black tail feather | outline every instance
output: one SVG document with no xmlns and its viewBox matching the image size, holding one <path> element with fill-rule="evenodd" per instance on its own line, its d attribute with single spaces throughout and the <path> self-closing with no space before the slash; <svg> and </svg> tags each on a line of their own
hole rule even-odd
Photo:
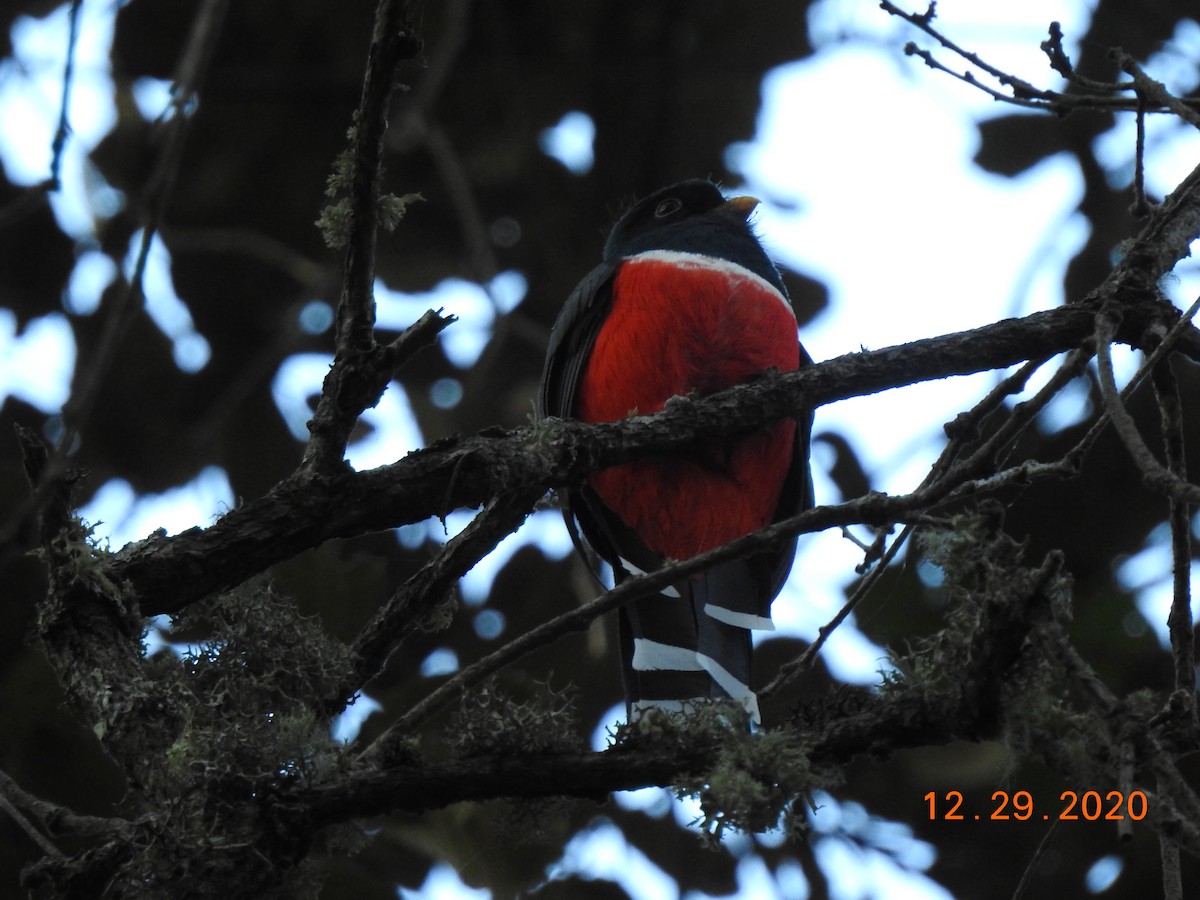
<svg viewBox="0 0 1200 900">
<path fill-rule="evenodd" d="M 717 620 L 706 612 L 708 592 L 704 584 L 706 577 L 677 585 L 679 597 L 657 595 L 635 601 L 621 610 L 620 629 L 628 714 L 632 721 L 645 708 L 683 709 L 689 701 L 708 699 L 733 699 L 741 703 L 754 720 L 758 720 L 757 702 L 751 687 L 752 644 L 749 630 Z"/>
</svg>

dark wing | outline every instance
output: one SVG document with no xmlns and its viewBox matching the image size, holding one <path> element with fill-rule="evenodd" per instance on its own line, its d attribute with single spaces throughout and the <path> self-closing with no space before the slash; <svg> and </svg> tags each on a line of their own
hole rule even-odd
<svg viewBox="0 0 1200 900">
<path fill-rule="evenodd" d="M 809 411 L 797 420 L 797 430 L 794 443 L 793 462 L 782 490 L 774 521 L 778 521 L 798 514 L 813 507 L 814 501 L 810 462 L 810 450 L 813 414 Z M 789 574 L 795 554 L 797 539 L 793 538 L 788 544 L 775 554 L 771 562 L 769 596 L 773 599 L 780 591 Z M 812 364 L 812 359 L 801 344 L 798 369 Z"/>
<path fill-rule="evenodd" d="M 612 302 L 612 282 L 620 261 L 598 265 L 572 291 L 551 331 L 537 405 L 538 417 L 575 418 L 575 406 L 582 375 L 600 329 L 610 310 Z"/>
<path fill-rule="evenodd" d="M 587 274 L 570 294 L 551 331 L 537 405 L 538 417 L 576 418 L 576 406 L 581 380 L 599 332 L 611 309 L 613 282 L 621 260 L 602 263 Z M 638 556 L 634 565 L 647 571 L 661 564 L 661 560 L 648 551 L 630 530 L 597 499 L 585 485 L 562 492 L 564 520 L 576 549 L 599 576 L 596 562 L 579 541 L 576 522 L 594 551 L 614 567 L 618 580 L 624 575 L 621 557 Z"/>
</svg>

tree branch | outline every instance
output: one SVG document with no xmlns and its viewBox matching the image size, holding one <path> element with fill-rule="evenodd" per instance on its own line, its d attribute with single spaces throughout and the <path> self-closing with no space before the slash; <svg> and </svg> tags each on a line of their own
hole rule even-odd
<svg viewBox="0 0 1200 900">
<path fill-rule="evenodd" d="M 1175 690 L 1186 706 L 1185 721 L 1194 735 L 1196 729 L 1194 626 L 1191 608 L 1190 584 L 1191 550 L 1190 506 L 1172 497 L 1169 502 L 1168 517 L 1170 523 L 1173 564 L 1173 596 L 1168 625 L 1174 663 Z M 1153 381 L 1159 409 L 1164 450 L 1168 470 L 1178 479 L 1186 480 L 1187 474 L 1185 454 L 1183 410 L 1177 381 L 1167 359 L 1153 370 Z"/>
<path fill-rule="evenodd" d="M 461 801 L 509 797 L 575 796 L 602 799 L 612 792 L 650 786 L 668 786 L 711 769 L 719 748 L 701 740 L 673 746 L 657 740 L 642 740 L 636 731 L 627 742 L 598 753 L 509 756 L 359 769 L 340 783 L 293 793 L 283 801 L 304 810 L 309 827 L 320 827 L 362 816 L 433 809 Z M 1004 594 L 982 607 L 972 638 L 979 652 L 968 655 L 963 670 L 948 678 L 949 689 L 941 690 L 922 683 L 895 685 L 883 695 L 854 695 L 857 708 L 828 715 L 818 710 L 791 725 L 813 766 L 841 766 L 862 753 L 885 756 L 905 748 L 948 742 L 955 739 L 982 740 L 998 734 L 1003 707 L 999 699 L 1011 679 L 1006 675 L 1028 657 L 1021 651 L 1031 630 L 1051 615 L 1050 585 L 1060 572 L 1061 556 L 1050 555 L 1039 569 L 1029 571 L 1018 594 Z M 620 587 L 639 581 L 648 586 L 654 575 L 629 580 Z"/>
<path fill-rule="evenodd" d="M 573 485 L 598 468 L 682 448 L 704 437 L 735 435 L 822 404 L 928 380 L 998 368 L 1071 349 L 1093 335 L 1093 313 L 1077 305 L 1003 321 L 982 328 L 875 351 L 851 354 L 791 373 L 775 373 L 709 397 L 680 399 L 655 415 L 593 425 L 570 421 L 548 421 L 509 432 L 443 439 L 390 465 L 363 472 L 295 473 L 263 497 L 234 510 L 206 529 L 194 528 L 171 537 L 155 535 L 123 549 L 103 568 L 107 576 L 128 586 L 146 615 L 175 611 L 207 594 L 233 586 L 274 564 L 333 538 L 344 538 L 395 527 L 486 503 L 503 493 Z M 1133 305 L 1123 320 L 1121 339 L 1138 345 L 1146 342 L 1145 334 L 1161 334 L 1177 320 L 1178 310 L 1157 300 Z M 1200 333 L 1189 330 L 1178 345 L 1200 359 Z"/>
<path fill-rule="evenodd" d="M 433 630 L 426 625 L 435 609 L 457 581 L 494 548 L 498 542 L 518 527 L 530 513 L 541 495 L 540 491 L 495 499 L 458 535 L 444 546 L 432 559 L 405 582 L 362 630 L 352 645 L 353 670 L 349 681 L 343 685 L 336 697 L 330 698 L 324 703 L 327 709 L 340 709 L 354 692 L 383 669 L 389 652 L 398 651 L 405 639 L 419 630 Z M 447 615 L 444 625 L 448 627 L 451 617 Z"/>
<path fill-rule="evenodd" d="M 390 102 L 401 63 L 417 58 L 423 45 L 412 27 L 407 3 L 402 0 L 380 0 L 376 13 L 374 30 L 360 102 L 351 131 L 348 225 L 342 289 L 336 316 L 336 352 L 333 366 L 326 377 L 315 414 L 309 424 L 311 436 L 301 466 L 309 470 L 331 472 L 341 467 L 348 438 L 362 411 L 377 402 L 393 372 L 386 353 L 380 353 L 374 334 L 375 311 L 373 294 L 376 244 L 379 225 L 384 146 Z"/>
<path fill-rule="evenodd" d="M 997 101 L 1025 108 L 1037 109 L 1062 115 L 1075 110 L 1122 111 L 1172 113 L 1191 121 L 1200 102 L 1163 96 L 1166 91 L 1149 93 L 1154 105 L 1146 105 L 1141 97 L 1119 96 L 1124 92 L 1144 89 L 1136 75 L 1134 81 L 1109 83 L 1085 77 L 1076 73 L 1062 46 L 1063 33 L 1058 22 L 1050 23 L 1048 39 L 1040 45 L 1054 70 L 1069 80 L 1078 93 L 1066 93 L 1037 87 L 990 64 L 980 56 L 956 44 L 934 26 L 935 4 L 931 4 L 924 14 L 906 12 L 887 0 L 881 0 L 880 7 L 891 15 L 902 19 L 931 37 L 942 47 L 1009 91 L 1005 92 L 982 82 L 972 69 L 957 71 L 942 63 L 929 51 L 911 42 L 905 45 L 905 54 L 920 58 L 927 67 L 946 74 L 983 92 Z M 1126 57 L 1121 50 L 1113 58 Z"/>
<path fill-rule="evenodd" d="M 1116 387 L 1111 356 L 1110 343 L 1119 323 L 1119 311 L 1107 305 L 1098 317 L 1096 334 L 1099 380 L 1106 411 L 1123 443 L 1142 473 L 1147 486 L 1174 501 L 1186 504 L 1200 503 L 1200 487 L 1183 480 L 1161 464 L 1144 442 Z"/>
</svg>

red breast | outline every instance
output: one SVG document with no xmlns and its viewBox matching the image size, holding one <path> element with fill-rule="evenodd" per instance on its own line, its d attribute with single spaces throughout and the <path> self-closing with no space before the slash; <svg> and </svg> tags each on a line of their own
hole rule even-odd
<svg viewBox="0 0 1200 900">
<path fill-rule="evenodd" d="M 652 250 L 624 259 L 612 283 L 612 303 L 583 374 L 577 412 L 579 419 L 592 422 L 617 420 L 634 412 L 646 414 L 659 410 L 670 397 L 695 392 L 704 394 L 747 381 L 769 367 L 790 372 L 799 366 L 800 352 L 793 310 L 779 290 L 762 277 L 732 261 L 673 250 Z M 594 473 L 590 483 L 599 496 L 652 549 L 669 558 L 687 558 L 771 523 L 793 455 L 796 422 L 787 420 L 746 437 L 701 448 L 686 455 L 640 461 Z"/>
</svg>

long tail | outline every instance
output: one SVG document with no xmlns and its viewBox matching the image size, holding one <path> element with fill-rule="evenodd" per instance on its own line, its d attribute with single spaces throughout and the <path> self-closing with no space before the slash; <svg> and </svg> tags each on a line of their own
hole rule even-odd
<svg viewBox="0 0 1200 900">
<path fill-rule="evenodd" d="M 752 629 L 770 629 L 769 606 L 773 593 L 767 594 L 760 579 L 755 578 L 754 565 L 744 559 L 721 565 L 697 579 L 681 583 L 670 593 L 641 599 L 621 609 L 620 630 L 628 713 L 631 721 L 648 708 L 686 710 L 689 702 L 699 699 L 731 699 L 740 702 L 755 723 L 759 722 L 757 698 L 752 687 Z"/>
</svg>

